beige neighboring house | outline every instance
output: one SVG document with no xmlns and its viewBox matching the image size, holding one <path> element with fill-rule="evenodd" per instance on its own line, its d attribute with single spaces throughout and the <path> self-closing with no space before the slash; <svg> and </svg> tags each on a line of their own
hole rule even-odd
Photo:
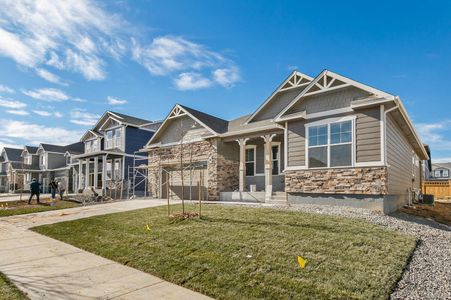
<svg viewBox="0 0 451 300">
<path fill-rule="evenodd" d="M 429 158 L 399 97 L 361 83 L 325 69 L 314 78 L 296 71 L 289 75 L 269 97 L 251 114 L 229 121 L 180 105 L 174 107 L 158 130 L 145 147 L 149 154 L 149 190 L 154 197 L 166 198 L 168 191 L 172 198 L 181 198 L 183 189 L 185 199 L 234 200 L 268 202 L 287 201 L 291 203 L 313 203 L 364 207 L 385 212 L 390 212 L 407 203 L 420 193 L 422 162 Z M 184 184 L 181 188 L 182 173 Z"/>
</svg>

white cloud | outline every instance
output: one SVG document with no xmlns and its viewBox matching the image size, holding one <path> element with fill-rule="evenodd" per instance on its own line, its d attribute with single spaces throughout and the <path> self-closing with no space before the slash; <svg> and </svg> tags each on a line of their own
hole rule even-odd
<svg viewBox="0 0 451 300">
<path fill-rule="evenodd" d="M 451 147 L 451 120 L 444 120 L 439 122 L 431 123 L 418 123 L 414 125 L 416 129 L 421 138 L 422 142 L 429 145 L 431 150 L 431 156 L 433 161 L 449 161 L 448 159 Z"/>
<path fill-rule="evenodd" d="M 179 75 L 177 79 L 173 80 L 177 88 L 181 90 L 195 90 L 199 89 L 206 88 L 212 85 L 212 82 L 208 79 L 203 77 L 201 74 L 192 72 L 190 73 L 183 73 Z"/>
<path fill-rule="evenodd" d="M 128 103 L 128 101 L 126 100 L 121 99 L 112 97 L 110 96 L 108 96 L 107 99 L 107 104 L 112 105 L 123 105 Z"/>
<path fill-rule="evenodd" d="M 33 110 L 33 113 L 37 114 L 37 115 L 45 117 L 49 117 L 53 116 L 54 117 L 59 118 L 63 117 L 63 114 L 59 112 L 53 112 L 45 110 Z"/>
<path fill-rule="evenodd" d="M 44 117 L 50 116 L 53 114 L 47 111 L 39 110 L 33 110 L 34 113 L 40 116 L 46 116 Z"/>
<path fill-rule="evenodd" d="M 62 82 L 60 78 L 56 75 L 52 73 L 45 69 L 41 68 L 37 68 L 36 70 L 36 74 L 42 78 L 50 82 L 63 85 L 67 85 L 66 83 Z"/>
<path fill-rule="evenodd" d="M 26 111 L 24 110 L 20 110 L 19 109 L 15 110 L 6 110 L 7 113 L 16 115 L 23 116 L 29 115 L 30 114 Z"/>
<path fill-rule="evenodd" d="M 240 78 L 239 72 L 237 67 L 232 67 L 228 68 L 223 68 L 217 69 L 213 71 L 213 77 L 216 82 L 222 86 L 227 87 L 231 87 L 237 82 L 241 79 Z"/>
<path fill-rule="evenodd" d="M 8 100 L 2 99 L 0 96 L 0 106 L 3 107 L 15 109 L 21 109 L 26 107 L 27 105 L 28 104 L 18 101 L 12 100 Z"/>
<path fill-rule="evenodd" d="M 80 73 L 89 80 L 97 80 L 105 78 L 104 61 L 104 56 L 110 56 L 116 59 L 120 59 L 126 51 L 122 41 L 129 26 L 116 14 L 109 12 L 102 8 L 97 1 L 87 0 L 72 0 L 64 1 L 42 0 L 0 0 L 0 4 L 4 9 L 0 9 L 0 54 L 16 61 L 19 65 L 34 69 L 38 69 L 47 64 L 61 70 L 68 70 Z"/>
<path fill-rule="evenodd" d="M 50 102 L 59 102 L 68 100 L 70 97 L 62 91 L 58 89 L 50 88 L 41 88 L 43 89 L 39 89 L 24 91 L 22 91 L 24 94 L 35 99 Z"/>
<path fill-rule="evenodd" d="M 96 124 L 98 120 L 101 116 L 100 115 L 87 112 L 85 109 L 75 109 L 71 111 L 70 116 L 71 117 L 70 122 L 74 124 L 85 126 L 91 126 Z"/>
<path fill-rule="evenodd" d="M 73 98 L 72 100 L 76 102 L 81 102 L 79 103 L 87 102 L 87 100 L 79 98 Z"/>
<path fill-rule="evenodd" d="M 63 145 L 75 142 L 79 140 L 83 133 L 82 131 L 74 130 L 70 130 L 60 127 L 51 127 L 32 123 L 13 120 L 1 119 L 0 122 L 0 136 L 4 139 L 20 139 L 25 144 L 32 144 L 36 145 L 40 143 L 46 143 L 63 144 Z"/>
<path fill-rule="evenodd" d="M 3 85 L 0 84 L 0 93 L 15 93 L 15 91 L 7 86 Z"/>
<path fill-rule="evenodd" d="M 12 148 L 23 148 L 23 144 L 17 143 L 12 139 L 5 138 L 1 138 L 0 141 L 0 152 L 1 152 L 3 148 L 7 147 Z"/>
<path fill-rule="evenodd" d="M 148 69 L 151 74 L 159 76 L 171 75 L 175 72 L 179 73 L 177 78 L 174 82 L 177 88 L 183 90 L 207 88 L 216 83 L 222 86 L 229 87 L 239 80 L 239 71 L 234 62 L 226 58 L 220 54 L 209 50 L 203 45 L 197 44 L 180 37 L 165 36 L 155 38 L 149 46 L 144 47 L 134 40 L 133 41 L 132 58 Z M 206 77 L 212 75 L 211 79 Z"/>
<path fill-rule="evenodd" d="M 434 145 L 436 147 L 443 147 L 448 148 L 451 144 L 451 140 L 449 140 L 445 137 L 447 132 L 451 134 L 451 120 L 440 121 L 442 122 L 432 123 L 419 123 L 415 125 L 416 129 L 418 133 L 421 137 L 422 141 L 427 144 Z"/>
</svg>

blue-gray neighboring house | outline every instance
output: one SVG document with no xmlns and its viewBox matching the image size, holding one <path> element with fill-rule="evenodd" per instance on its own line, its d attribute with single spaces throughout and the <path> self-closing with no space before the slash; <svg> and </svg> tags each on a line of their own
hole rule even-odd
<svg viewBox="0 0 451 300">
<path fill-rule="evenodd" d="M 107 111 L 102 116 L 96 124 L 84 134 L 80 141 L 84 143 L 84 153 L 76 155 L 66 154 L 66 160 L 70 164 L 73 171 L 73 178 L 72 182 L 74 190 L 81 192 L 87 188 L 93 188 L 99 192 L 105 193 L 121 184 L 124 191 L 127 185 L 136 157 L 140 160 L 139 165 L 147 165 L 146 155 L 139 152 L 154 134 L 161 124 L 161 122 L 147 120 L 115 112 Z M 141 189 L 145 189 L 142 185 Z"/>
</svg>

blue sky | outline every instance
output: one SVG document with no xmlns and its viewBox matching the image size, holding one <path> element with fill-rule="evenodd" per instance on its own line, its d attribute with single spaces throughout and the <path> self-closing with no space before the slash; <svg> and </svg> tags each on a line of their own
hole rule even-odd
<svg viewBox="0 0 451 300">
<path fill-rule="evenodd" d="M 162 119 L 176 102 L 228 119 L 250 113 L 260 105 L 294 68 L 314 77 L 325 68 L 401 97 L 423 140 L 431 145 L 434 159 L 451 160 L 450 76 L 451 62 L 451 3 L 418 1 L 231 1 L 93 1 L 89 0 L 59 1 L 40 1 L 0 0 L 0 5 L 5 8 L 0 11 L 0 146 L 31 144 L 42 142 L 67 143 L 77 140 L 106 109 L 114 110 L 152 120 Z"/>
</svg>

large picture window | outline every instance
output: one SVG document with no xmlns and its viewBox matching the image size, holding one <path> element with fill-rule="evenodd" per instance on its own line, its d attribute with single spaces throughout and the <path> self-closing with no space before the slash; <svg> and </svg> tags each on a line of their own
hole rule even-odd
<svg viewBox="0 0 451 300">
<path fill-rule="evenodd" d="M 311 168 L 339 167 L 348 166 L 352 166 L 352 160 L 353 126 L 352 120 L 348 120 L 346 121 L 336 122 L 308 127 L 308 167 Z"/>
<path fill-rule="evenodd" d="M 255 164 L 256 156 L 255 147 L 249 147 L 245 149 L 245 154 L 246 172 L 246 176 L 254 176 L 255 174 Z"/>
</svg>

